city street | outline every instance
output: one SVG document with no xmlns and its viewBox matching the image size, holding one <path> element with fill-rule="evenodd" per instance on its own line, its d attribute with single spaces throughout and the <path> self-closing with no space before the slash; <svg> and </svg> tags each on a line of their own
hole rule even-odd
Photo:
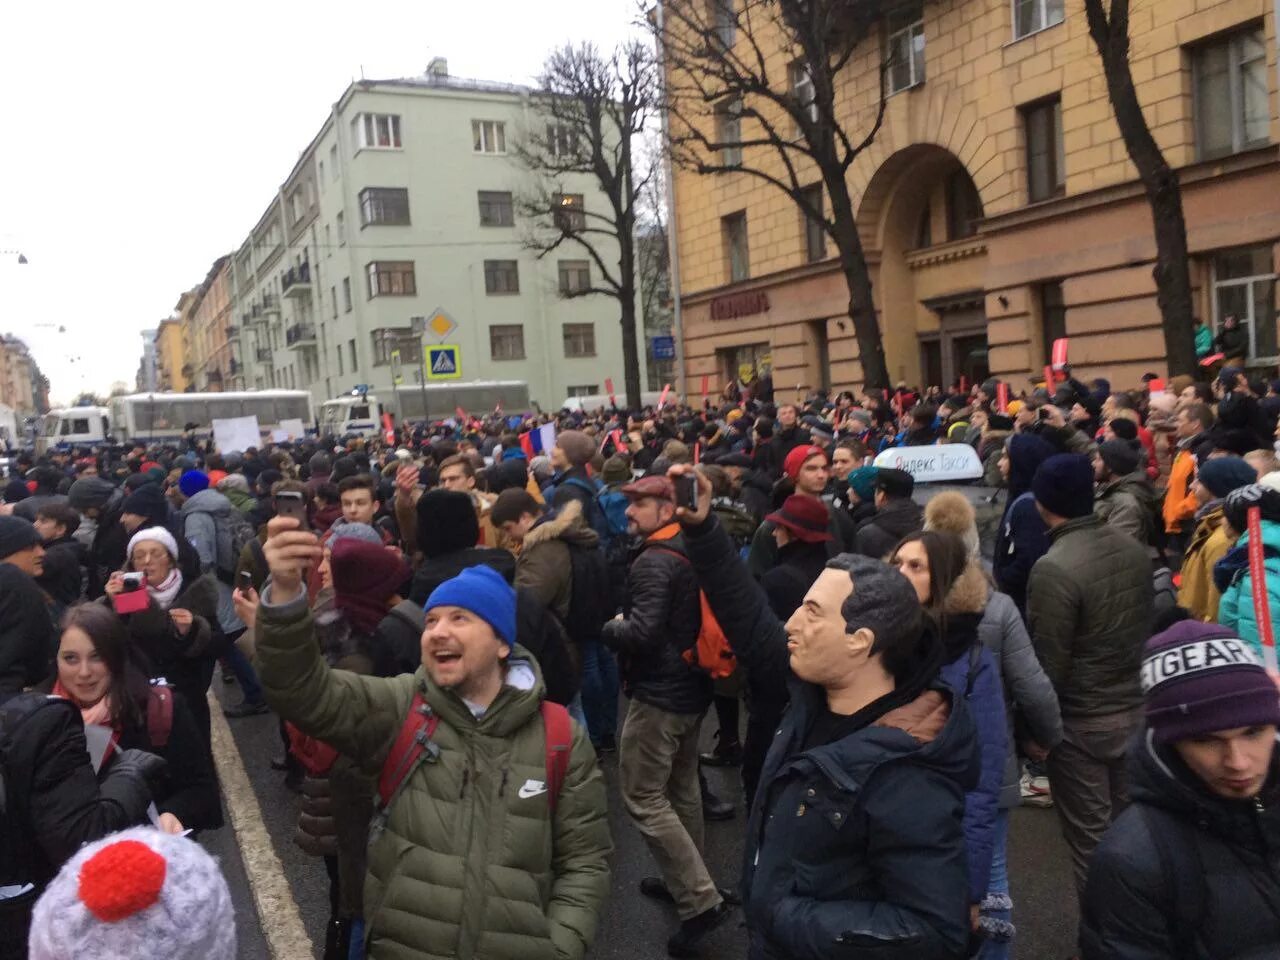
<svg viewBox="0 0 1280 960">
<path fill-rule="evenodd" d="M 281 750 L 276 717 L 267 714 L 228 722 L 233 740 L 220 743 L 215 729 L 215 746 L 225 797 L 229 792 L 226 768 L 238 759 L 229 753 L 234 744 L 253 794 L 227 797 L 232 816 L 250 815 L 250 840 L 235 842 L 230 825 L 204 841 L 207 847 L 222 857 L 235 896 L 241 960 L 300 958 L 320 956 L 328 907 L 327 880 L 322 862 L 304 854 L 292 841 L 300 798 L 283 787 L 283 775 L 270 769 L 269 758 Z M 1069 957 L 1074 949 L 1076 911 L 1067 855 L 1053 810 L 1022 808 L 1013 813 L 1010 847 L 1010 869 L 1018 936 L 1015 949 L 1021 958 Z M 638 882 L 654 868 L 642 840 L 627 820 L 618 792 L 616 758 L 607 758 L 602 767 L 608 786 L 615 855 L 612 894 L 607 902 L 591 956 L 597 960 L 660 960 L 666 956 L 665 939 L 674 928 L 674 912 L 638 894 Z M 707 825 L 706 843 L 709 867 L 720 885 L 733 885 L 739 871 L 744 822 L 741 810 L 735 820 Z M 739 914 L 707 941 L 706 960 L 735 960 L 745 955 L 745 935 Z M 736 770 L 708 770 L 709 778 L 723 797 L 735 796 Z M 215 679 L 216 694 L 236 700 L 239 690 Z M 286 897 L 253 889 L 263 884 L 278 884 Z M 254 901 L 269 903 L 259 926 Z M 269 850 L 252 834 L 255 827 L 269 837 Z M 715 723 L 708 721 L 703 730 L 709 746 Z M 245 876 L 245 862 L 252 863 L 253 885 Z M 300 943 L 298 920 L 310 944 Z"/>
</svg>

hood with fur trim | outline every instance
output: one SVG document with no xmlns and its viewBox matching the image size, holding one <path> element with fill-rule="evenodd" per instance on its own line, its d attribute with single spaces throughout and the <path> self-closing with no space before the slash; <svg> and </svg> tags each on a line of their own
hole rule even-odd
<svg viewBox="0 0 1280 960">
<path fill-rule="evenodd" d="M 978 557 L 980 545 L 975 508 L 962 493 L 955 491 L 946 491 L 935 496 L 927 503 L 924 513 L 924 530 L 952 533 L 963 540 L 970 556 Z"/>
<path fill-rule="evenodd" d="M 549 514 L 528 532 L 523 541 L 522 550 L 528 550 L 539 544 L 557 539 L 563 540 L 568 544 L 591 548 L 597 547 L 599 538 L 584 517 L 581 503 L 576 500 L 569 500 L 555 512 Z"/>
<path fill-rule="evenodd" d="M 944 611 L 949 617 L 961 614 L 975 614 L 980 616 L 984 611 L 990 595 L 991 587 L 987 575 L 976 561 L 970 560 L 962 573 L 952 585 L 947 595 L 944 605 Z"/>
</svg>

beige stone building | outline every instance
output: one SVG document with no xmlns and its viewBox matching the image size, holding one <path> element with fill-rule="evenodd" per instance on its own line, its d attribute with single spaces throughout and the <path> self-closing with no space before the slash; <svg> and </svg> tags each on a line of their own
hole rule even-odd
<svg viewBox="0 0 1280 960">
<path fill-rule="evenodd" d="M 25 342 L 17 336 L 0 334 L 0 404 L 14 410 L 20 416 L 32 418 L 49 410 L 48 383 Z"/>
<path fill-rule="evenodd" d="M 187 362 L 183 349 L 182 331 L 180 321 L 172 317 L 164 320 L 158 325 L 155 338 L 158 390 L 162 392 L 185 392 L 189 381 L 182 371 Z"/>
<path fill-rule="evenodd" d="M 1112 115 L 1099 60 L 1089 37 L 1081 0 L 942 0 L 898 7 L 844 69 L 836 109 L 851 135 L 867 129 L 878 103 L 878 67 L 883 49 L 897 49 L 883 129 L 848 174 L 871 271 L 891 378 L 914 384 L 948 383 L 997 373 L 1021 388 L 1047 364 L 1053 339 L 1070 336 L 1070 359 L 1080 374 L 1131 387 L 1145 371 L 1166 372 L 1152 272 L 1155 250 L 1148 207 Z M 1133 4 L 1131 64 L 1138 94 L 1154 136 L 1181 179 L 1198 314 L 1215 327 L 1230 312 L 1248 325 L 1251 366 L 1274 369 L 1277 362 L 1276 265 L 1280 226 L 1280 160 L 1274 8 L 1270 0 L 1147 0 Z M 712 177 L 676 170 L 674 183 L 686 373 L 692 390 L 705 373 L 720 387 L 744 365 L 771 361 L 780 398 L 796 386 L 854 387 L 862 380 L 844 286 L 830 247 L 782 192 L 742 173 Z M 795 85 L 798 75 L 778 48 L 769 73 Z"/>
<path fill-rule="evenodd" d="M 191 355 L 194 390 L 198 392 L 218 392 L 237 389 L 236 379 L 243 373 L 235 349 L 239 339 L 239 329 L 231 324 L 230 258 L 227 254 L 214 262 L 202 284 L 195 290 L 189 306 Z"/>
</svg>

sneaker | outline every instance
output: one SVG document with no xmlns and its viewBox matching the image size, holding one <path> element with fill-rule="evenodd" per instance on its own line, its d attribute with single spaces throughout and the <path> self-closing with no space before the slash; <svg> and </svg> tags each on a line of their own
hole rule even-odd
<svg viewBox="0 0 1280 960">
<path fill-rule="evenodd" d="M 263 701 L 254 702 L 242 701 L 240 704 L 224 707 L 223 712 L 224 716 L 230 719 L 235 719 L 268 713 L 271 708 Z"/>
<path fill-rule="evenodd" d="M 714 750 L 699 755 L 699 762 L 705 765 L 715 767 L 732 767 L 741 766 L 742 760 L 742 749 L 740 744 L 736 742 L 725 742 L 718 739 Z"/>
<path fill-rule="evenodd" d="M 667 946 L 668 955 L 679 960 L 698 957 L 700 945 L 703 939 L 727 919 L 732 909 L 727 903 L 722 902 L 697 915 L 681 922 L 679 929 L 668 939 Z"/>
<path fill-rule="evenodd" d="M 1052 796 L 1048 778 L 1043 776 L 1033 776 L 1028 773 L 1024 773 L 1020 781 L 1020 793 L 1023 805 L 1042 808 L 1049 808 L 1053 806 Z"/>
<path fill-rule="evenodd" d="M 714 822 L 731 820 L 735 817 L 736 809 L 732 803 L 722 800 L 709 792 L 704 792 L 702 802 L 702 811 L 704 820 Z"/>
<path fill-rule="evenodd" d="M 641 880 L 639 887 L 641 893 L 650 898 L 673 906 L 675 901 L 664 880 L 657 877 L 646 877 Z M 717 891 L 725 902 L 731 906 L 741 906 L 741 896 L 734 890 L 722 887 L 717 887 Z"/>
</svg>

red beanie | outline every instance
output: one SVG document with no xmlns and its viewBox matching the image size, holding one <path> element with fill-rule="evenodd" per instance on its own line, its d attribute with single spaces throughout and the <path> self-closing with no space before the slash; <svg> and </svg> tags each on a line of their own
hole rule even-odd
<svg viewBox="0 0 1280 960">
<path fill-rule="evenodd" d="M 826 461 L 826 452 L 821 448 L 814 445 L 808 445 L 795 448 L 789 452 L 784 461 L 784 473 L 795 483 L 804 463 L 815 456 L 821 456 Z"/>
</svg>

